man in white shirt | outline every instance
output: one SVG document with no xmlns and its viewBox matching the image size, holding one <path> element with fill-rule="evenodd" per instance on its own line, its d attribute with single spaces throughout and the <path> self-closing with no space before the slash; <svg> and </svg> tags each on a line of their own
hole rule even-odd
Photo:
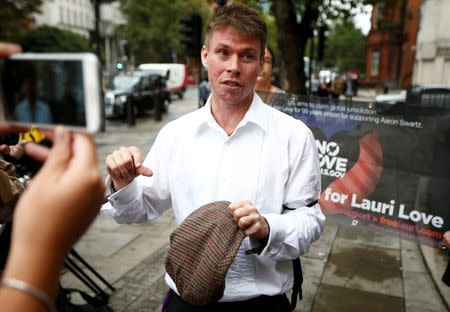
<svg viewBox="0 0 450 312">
<path fill-rule="evenodd" d="M 311 243 L 320 237 L 325 219 L 317 202 L 321 192 L 319 158 L 312 133 L 303 123 L 264 104 L 254 92 L 257 77 L 262 70 L 267 31 L 265 23 L 256 12 L 240 4 L 233 4 L 219 9 L 208 25 L 205 43 L 201 52 L 203 66 L 207 67 L 212 92 L 205 106 L 170 123 L 162 129 L 143 163 L 136 147 L 123 147 L 107 157 L 106 164 L 109 175 L 106 183 L 110 196 L 102 211 L 108 212 L 120 223 L 144 222 L 156 218 L 165 210 L 172 206 L 178 225 L 193 211 L 206 203 L 221 200 L 231 201 L 230 211 L 247 236 L 227 274 L 224 295 L 214 306 L 194 307 L 178 296 L 176 286 L 166 273 L 166 281 L 170 288 L 163 311 L 254 311 L 260 308 L 267 311 L 290 311 L 289 302 L 285 294 L 293 285 L 292 260 L 307 252 Z M 246 255 L 245 251 L 257 247 L 263 248 L 259 255 Z"/>
</svg>

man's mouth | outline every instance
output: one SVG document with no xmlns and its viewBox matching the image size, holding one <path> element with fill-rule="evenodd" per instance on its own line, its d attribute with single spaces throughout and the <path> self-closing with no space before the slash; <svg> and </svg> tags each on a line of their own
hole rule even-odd
<svg viewBox="0 0 450 312">
<path fill-rule="evenodd" d="M 243 86 L 239 83 L 235 81 L 234 81 L 226 80 L 228 81 L 224 81 L 223 84 L 224 84 L 231 87 L 241 87 Z"/>
</svg>

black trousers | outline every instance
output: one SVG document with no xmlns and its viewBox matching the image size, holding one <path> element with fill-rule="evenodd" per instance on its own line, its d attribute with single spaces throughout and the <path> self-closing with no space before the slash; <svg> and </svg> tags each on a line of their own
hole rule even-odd
<svg viewBox="0 0 450 312">
<path fill-rule="evenodd" d="M 226 302 L 219 302 L 206 306 L 195 306 L 188 303 L 173 291 L 169 290 L 163 305 L 162 312 L 240 312 L 262 311 L 281 312 L 290 312 L 290 304 L 285 294 L 274 296 L 261 296 L 244 301 Z"/>
</svg>

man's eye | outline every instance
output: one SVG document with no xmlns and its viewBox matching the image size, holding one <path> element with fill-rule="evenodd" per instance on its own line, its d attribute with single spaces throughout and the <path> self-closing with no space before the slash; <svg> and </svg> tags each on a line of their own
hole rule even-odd
<svg viewBox="0 0 450 312">
<path fill-rule="evenodd" d="M 219 50 L 218 53 L 220 56 L 224 56 L 228 55 L 227 51 L 225 50 Z"/>
<path fill-rule="evenodd" d="M 254 59 L 254 55 L 251 53 L 247 53 L 243 55 L 242 54 L 242 59 L 245 60 L 250 60 Z"/>
</svg>

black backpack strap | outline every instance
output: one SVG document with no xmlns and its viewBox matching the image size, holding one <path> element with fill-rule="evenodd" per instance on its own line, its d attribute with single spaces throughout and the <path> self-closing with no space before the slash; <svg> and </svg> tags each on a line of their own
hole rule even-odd
<svg viewBox="0 0 450 312">
<path fill-rule="evenodd" d="M 297 259 L 292 260 L 293 266 L 294 281 L 293 284 L 291 300 L 291 311 L 294 311 L 295 308 L 297 303 L 297 295 L 300 301 L 301 301 L 303 297 L 302 290 L 303 276 L 302 272 L 302 268 L 300 258 L 295 258 Z M 314 201 L 306 205 L 307 207 L 311 207 L 318 203 L 318 200 L 314 200 Z M 289 210 L 296 210 L 294 209 L 288 208 L 287 206 L 283 205 L 283 207 L 284 211 Z"/>
<path fill-rule="evenodd" d="M 294 281 L 293 284 L 291 300 L 291 311 L 294 311 L 295 308 L 297 303 L 297 295 L 300 301 L 303 297 L 302 293 L 302 289 L 303 277 L 301 263 L 300 258 L 295 258 L 297 259 L 292 260 L 293 266 Z"/>
</svg>

